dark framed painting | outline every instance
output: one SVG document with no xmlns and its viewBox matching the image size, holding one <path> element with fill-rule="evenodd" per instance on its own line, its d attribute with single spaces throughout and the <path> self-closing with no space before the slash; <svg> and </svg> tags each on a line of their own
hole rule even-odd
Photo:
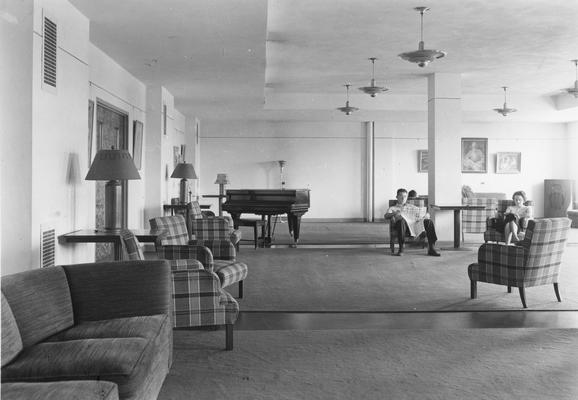
<svg viewBox="0 0 578 400">
<path fill-rule="evenodd" d="M 424 173 L 428 172 L 428 150 L 418 150 L 418 172 L 420 173 Z"/>
<path fill-rule="evenodd" d="M 488 138 L 461 138 L 461 167 L 462 173 L 487 173 L 488 159 Z"/>
<path fill-rule="evenodd" d="M 94 109 L 95 104 L 93 100 L 88 100 L 88 167 L 89 169 L 92 163 L 92 153 L 93 137 L 94 115 L 95 110 Z"/>
<path fill-rule="evenodd" d="M 496 159 L 496 173 L 505 174 L 516 174 L 521 172 L 521 152 L 498 152 Z"/>
<path fill-rule="evenodd" d="M 133 160 L 137 169 L 141 171 L 142 165 L 142 159 L 143 137 L 143 123 L 137 120 L 133 120 Z"/>
</svg>

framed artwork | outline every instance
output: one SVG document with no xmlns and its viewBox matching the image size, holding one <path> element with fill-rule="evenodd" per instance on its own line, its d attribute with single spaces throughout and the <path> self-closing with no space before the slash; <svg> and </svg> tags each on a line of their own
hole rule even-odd
<svg viewBox="0 0 578 400">
<path fill-rule="evenodd" d="M 177 164 L 181 162 L 181 151 L 180 146 L 173 146 L 173 158 L 174 164 L 173 169 L 176 168 Z"/>
<path fill-rule="evenodd" d="M 186 145 L 182 144 L 181 143 L 180 150 L 181 162 L 183 162 L 184 163 L 186 159 Z"/>
<path fill-rule="evenodd" d="M 95 104 L 93 100 L 88 100 L 88 167 L 89 169 L 92 163 L 92 151 L 93 137 L 94 115 L 94 106 Z"/>
<path fill-rule="evenodd" d="M 135 120 L 133 122 L 133 160 L 137 169 L 141 171 L 142 163 L 142 158 L 143 136 L 143 122 Z"/>
<path fill-rule="evenodd" d="M 166 104 L 163 104 L 162 113 L 162 124 L 163 134 L 166 135 L 167 135 L 167 108 Z"/>
<path fill-rule="evenodd" d="M 521 172 L 521 152 L 498 152 L 496 160 L 496 173 L 505 174 L 515 174 Z"/>
<path fill-rule="evenodd" d="M 461 161 L 462 173 L 487 173 L 488 157 L 488 138 L 461 138 Z"/>
<path fill-rule="evenodd" d="M 428 150 L 418 150 L 418 172 L 422 173 L 427 172 L 428 172 Z"/>
</svg>

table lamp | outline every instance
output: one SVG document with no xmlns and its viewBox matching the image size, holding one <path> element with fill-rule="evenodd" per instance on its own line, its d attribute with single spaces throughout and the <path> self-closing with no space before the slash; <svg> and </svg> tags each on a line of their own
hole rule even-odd
<svg viewBox="0 0 578 400">
<path fill-rule="evenodd" d="M 105 224 L 104 229 L 107 231 L 119 231 L 122 226 L 120 212 L 122 208 L 121 184 L 119 180 L 132 180 L 141 179 L 130 153 L 126 150 L 100 150 L 96 155 L 85 179 L 88 180 L 100 180 L 107 181 L 105 188 Z"/>
<path fill-rule="evenodd" d="M 184 163 L 178 163 L 175 169 L 171 175 L 171 178 L 181 178 L 180 185 L 180 194 L 179 198 L 181 204 L 186 204 L 187 186 L 187 179 L 196 179 L 198 178 L 195 172 L 194 168 L 192 164 L 182 162 Z"/>
</svg>

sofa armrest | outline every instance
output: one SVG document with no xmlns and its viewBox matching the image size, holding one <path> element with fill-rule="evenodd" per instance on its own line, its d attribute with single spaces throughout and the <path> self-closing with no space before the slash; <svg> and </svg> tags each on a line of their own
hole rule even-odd
<svg viewBox="0 0 578 400">
<path fill-rule="evenodd" d="M 62 266 L 66 274 L 71 294 L 75 323 L 86 321 L 148 315 L 165 314 L 169 315 L 170 311 L 171 278 L 169 264 L 164 260 L 107 262 L 69 265 Z"/>
</svg>

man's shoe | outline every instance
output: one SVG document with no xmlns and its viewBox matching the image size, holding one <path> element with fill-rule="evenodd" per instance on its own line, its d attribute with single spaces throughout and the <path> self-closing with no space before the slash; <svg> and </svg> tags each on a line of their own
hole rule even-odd
<svg viewBox="0 0 578 400">
<path fill-rule="evenodd" d="M 438 257 L 440 256 L 440 253 L 438 252 L 433 248 L 431 248 L 430 250 L 429 248 L 428 254 L 429 256 L 433 256 Z"/>
<path fill-rule="evenodd" d="M 399 250 L 401 251 L 399 251 L 393 255 L 397 256 L 403 256 L 403 251 Z"/>
</svg>

